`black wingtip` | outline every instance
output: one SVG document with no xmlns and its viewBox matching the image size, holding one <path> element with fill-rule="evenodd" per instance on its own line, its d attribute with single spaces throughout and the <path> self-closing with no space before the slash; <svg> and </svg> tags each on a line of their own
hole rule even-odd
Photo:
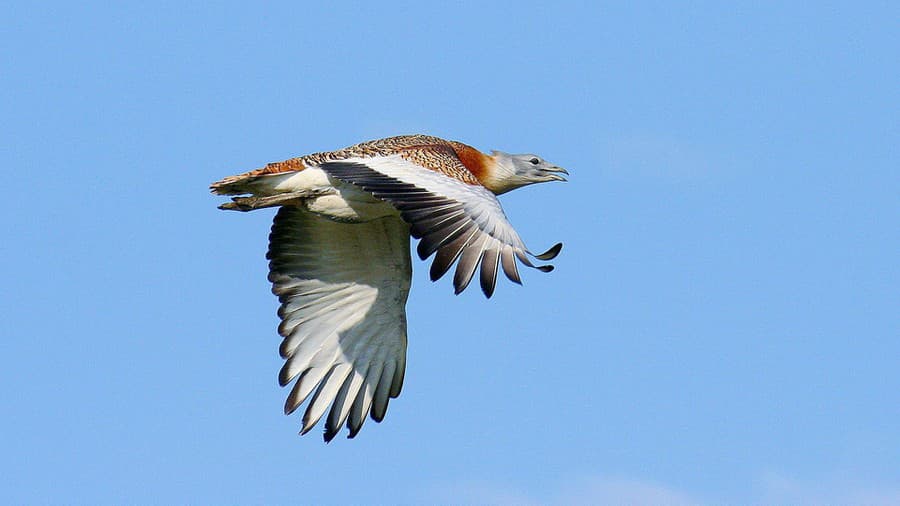
<svg viewBox="0 0 900 506">
<path fill-rule="evenodd" d="M 331 442 L 337 434 L 339 430 L 330 431 L 332 430 L 326 430 L 323 434 L 323 439 L 326 444 Z"/>
<path fill-rule="evenodd" d="M 560 252 L 562 248 L 563 244 L 562 243 L 558 243 L 552 247 L 545 252 L 538 255 L 534 255 L 534 257 L 540 260 L 546 261 L 554 259 Z"/>
<path fill-rule="evenodd" d="M 391 397 L 388 397 L 385 401 L 383 408 L 380 412 L 373 407 L 370 412 L 370 417 L 373 421 L 377 423 L 381 423 L 385 418 L 389 403 Z"/>
<path fill-rule="evenodd" d="M 457 271 L 453 281 L 454 287 L 454 294 L 458 295 L 464 291 L 469 285 L 475 272 L 473 272 L 467 276 L 469 277 L 460 276 L 460 267 L 461 266 L 457 265 Z"/>
<path fill-rule="evenodd" d="M 279 386 L 283 387 L 290 383 L 293 378 L 288 372 L 289 366 L 288 367 L 289 362 L 285 362 L 285 363 L 282 367 L 279 372 L 278 377 Z"/>
<path fill-rule="evenodd" d="M 434 282 L 438 280 L 445 275 L 450 268 L 455 257 L 448 262 L 445 257 L 439 253 L 433 261 L 429 270 L 429 276 L 431 281 Z"/>
<path fill-rule="evenodd" d="M 534 267 L 542 272 L 548 273 L 554 270 L 554 266 L 552 265 L 543 265 Z"/>
<path fill-rule="evenodd" d="M 494 293 L 496 286 L 496 264 L 492 271 L 487 267 L 483 266 L 483 270 L 487 268 L 487 272 L 482 272 L 480 283 L 482 292 L 487 297 L 485 298 L 490 299 Z"/>
<path fill-rule="evenodd" d="M 416 249 L 417 254 L 422 261 L 426 260 L 431 253 L 428 249 L 428 245 L 424 241 L 420 241 L 417 246 Z"/>
<path fill-rule="evenodd" d="M 291 415 L 302 403 L 302 399 L 297 399 L 298 393 L 298 388 L 297 384 L 295 384 L 285 401 L 284 408 L 284 415 Z"/>
</svg>

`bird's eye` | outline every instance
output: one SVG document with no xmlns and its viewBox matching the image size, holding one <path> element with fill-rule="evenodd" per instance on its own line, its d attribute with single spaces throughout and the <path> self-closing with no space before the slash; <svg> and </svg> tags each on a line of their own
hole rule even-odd
<svg viewBox="0 0 900 506">
<path fill-rule="evenodd" d="M 540 161 L 539 159 L 535 157 L 530 160 L 530 163 L 536 165 L 540 163 Z"/>
</svg>

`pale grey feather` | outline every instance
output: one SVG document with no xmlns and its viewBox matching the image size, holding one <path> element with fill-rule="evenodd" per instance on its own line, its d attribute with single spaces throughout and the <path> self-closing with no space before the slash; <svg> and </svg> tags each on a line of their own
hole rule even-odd
<svg viewBox="0 0 900 506">
<path fill-rule="evenodd" d="M 303 417 L 302 433 L 309 431 L 332 406 L 326 422 L 325 439 L 330 440 L 345 424 L 353 437 L 358 432 L 367 413 L 378 422 L 384 417 L 388 398 L 399 395 L 405 366 L 406 340 L 405 306 L 411 275 L 408 225 L 395 216 L 357 224 L 338 223 L 296 207 L 282 207 L 276 216 L 270 236 L 270 279 L 281 303 L 279 331 L 284 339 L 280 350 L 286 361 L 278 379 L 284 385 L 296 381 L 285 403 L 285 411 L 289 414 L 308 401 Z"/>
</svg>

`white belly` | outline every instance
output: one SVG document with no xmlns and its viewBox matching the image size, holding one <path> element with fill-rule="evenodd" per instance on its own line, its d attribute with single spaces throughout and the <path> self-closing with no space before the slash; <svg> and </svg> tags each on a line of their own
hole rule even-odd
<svg viewBox="0 0 900 506">
<path fill-rule="evenodd" d="M 321 169 L 310 167 L 299 172 L 264 178 L 268 190 L 273 193 L 310 191 L 311 192 L 326 192 L 330 194 L 308 198 L 304 200 L 305 207 L 312 212 L 337 221 L 356 222 L 364 222 L 388 216 L 399 216 L 397 210 L 387 203 L 376 198 L 355 186 L 330 177 Z"/>
</svg>

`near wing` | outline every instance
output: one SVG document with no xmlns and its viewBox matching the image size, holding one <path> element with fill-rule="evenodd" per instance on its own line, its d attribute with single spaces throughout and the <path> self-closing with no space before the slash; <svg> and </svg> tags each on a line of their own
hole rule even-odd
<svg viewBox="0 0 900 506">
<path fill-rule="evenodd" d="M 385 415 L 389 398 L 399 396 L 404 376 L 406 356 L 406 327 L 405 306 L 410 284 L 409 226 L 395 216 L 358 224 L 338 223 L 288 205 L 280 209 L 274 220 L 267 257 L 270 261 L 269 279 L 281 303 L 279 332 L 284 338 L 279 351 L 286 361 L 278 377 L 283 387 L 299 376 L 285 403 L 285 414 L 293 412 L 313 393 L 304 414 L 301 434 L 308 432 L 332 404 L 326 423 L 325 440 L 329 442 L 346 422 L 351 438 L 358 433 L 367 415 L 380 422 Z"/>
<path fill-rule="evenodd" d="M 521 283 L 516 264 L 515 257 L 526 265 L 548 273 L 553 266 L 545 265 L 535 267 L 525 255 L 530 253 L 506 217 L 495 195 L 481 186 L 471 185 L 406 160 L 398 155 L 381 157 L 355 158 L 320 164 L 320 168 L 334 178 L 353 184 L 392 204 L 411 227 L 411 234 L 420 240 L 416 251 L 423 260 L 436 252 L 430 271 L 431 280 L 438 280 L 458 260 L 454 278 L 454 287 L 457 294 L 466 289 L 480 263 L 480 285 L 487 298 L 492 295 L 496 284 L 497 273 L 500 266 L 511 281 Z M 557 255 L 562 245 L 558 244 L 535 258 L 549 260 Z M 455 156 L 446 153 L 443 162 L 455 164 L 455 170 L 467 170 Z"/>
</svg>

